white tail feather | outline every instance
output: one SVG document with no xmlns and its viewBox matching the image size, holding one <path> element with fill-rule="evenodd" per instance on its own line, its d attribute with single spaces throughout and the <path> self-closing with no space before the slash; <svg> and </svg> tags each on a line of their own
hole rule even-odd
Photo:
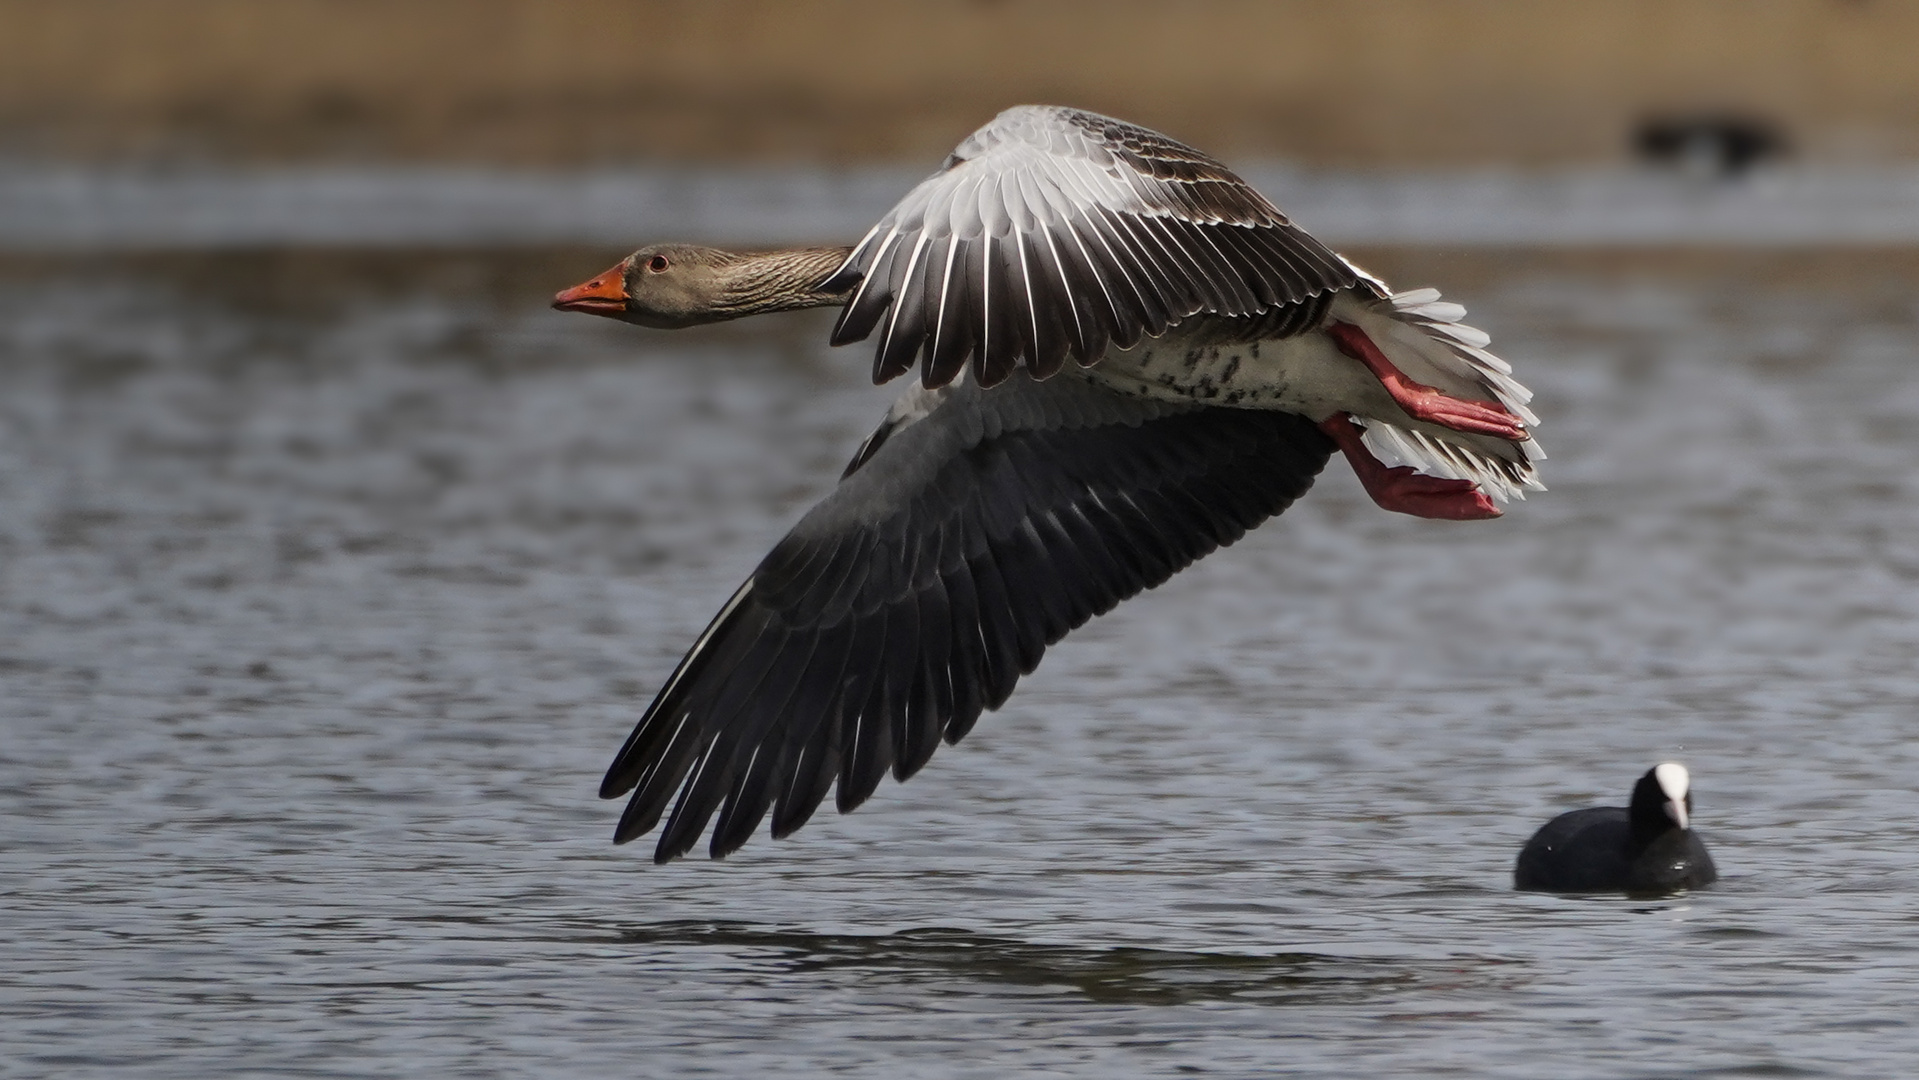
<svg viewBox="0 0 1919 1080">
<path fill-rule="evenodd" d="M 1462 305 L 1441 300 L 1439 290 L 1423 287 L 1366 304 L 1361 324 L 1396 364 L 1404 362 L 1409 378 L 1436 383 L 1443 392 L 1476 391 L 1497 401 L 1530 429 L 1540 422 L 1529 407 L 1533 394 L 1513 377 L 1511 365 L 1487 350 L 1489 335 L 1460 321 L 1467 312 Z M 1544 490 L 1534 465 L 1547 457 L 1535 440 L 1498 444 L 1496 451 L 1438 429 L 1413 429 L 1371 417 L 1354 417 L 1362 425 L 1365 444 L 1387 466 L 1407 465 L 1429 475 L 1473 482 L 1499 503 L 1524 498 L 1526 490 Z M 1334 314 L 1342 318 L 1360 314 L 1355 311 Z"/>
</svg>

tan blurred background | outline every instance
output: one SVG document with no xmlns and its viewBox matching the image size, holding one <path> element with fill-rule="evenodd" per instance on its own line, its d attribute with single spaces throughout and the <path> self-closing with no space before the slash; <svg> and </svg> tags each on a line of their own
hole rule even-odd
<svg viewBox="0 0 1919 1080">
<path fill-rule="evenodd" d="M 564 166 L 617 160 L 935 160 L 959 136 L 1005 105 L 1035 100 L 1078 104 L 1156 126 L 1223 155 L 1283 157 L 1311 165 L 1389 166 L 1493 161 L 1534 164 L 1605 162 L 1626 156 L 1636 123 L 1665 114 L 1725 110 L 1774 123 L 1802 158 L 1870 162 L 1919 158 L 1919 4 L 1889 0 L 1271 0 L 1198 3 L 978 0 L 669 3 L 565 0 L 0 0 L 0 137 L 11 156 L 102 158 L 186 156 L 244 160 L 387 159 Z"/>
</svg>

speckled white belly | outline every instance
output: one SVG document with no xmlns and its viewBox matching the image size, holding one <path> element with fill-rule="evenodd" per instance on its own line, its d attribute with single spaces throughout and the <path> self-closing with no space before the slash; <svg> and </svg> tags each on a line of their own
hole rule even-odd
<svg viewBox="0 0 1919 1080">
<path fill-rule="evenodd" d="M 1327 336 L 1316 331 L 1289 338 L 1250 343 L 1212 344 L 1201 335 L 1173 329 L 1159 339 L 1146 338 L 1130 350 L 1111 348 L 1097 366 L 1077 370 L 1080 377 L 1118 393 L 1161 400 L 1231 407 L 1279 410 L 1298 413 L 1318 422 L 1337 412 L 1379 416 L 1403 415 L 1380 384 L 1359 362 L 1341 353 Z"/>
</svg>

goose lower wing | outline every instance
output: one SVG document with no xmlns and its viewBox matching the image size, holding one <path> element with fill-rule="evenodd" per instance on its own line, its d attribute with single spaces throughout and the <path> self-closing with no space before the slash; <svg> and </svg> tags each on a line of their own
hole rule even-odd
<svg viewBox="0 0 1919 1080">
<path fill-rule="evenodd" d="M 860 452 L 841 483 L 776 546 L 703 633 L 626 741 L 601 786 L 604 798 L 633 792 L 615 834 L 620 843 L 652 830 L 673 803 L 655 853 L 659 862 L 687 853 L 718 811 L 709 851 L 717 858 L 742 845 L 771 810 L 775 837 L 799 829 L 835 785 L 842 813 L 865 801 L 888 770 L 902 780 L 923 766 L 941 741 L 958 741 L 986 709 L 998 708 L 1050 645 L 1084 622 L 1237 538 L 1305 492 L 1332 452 L 1331 442 L 1306 419 L 1288 413 L 1189 407 L 1124 399 L 1069 378 L 1037 382 L 1022 376 L 987 391 L 968 381 L 939 391 L 912 390 Z"/>
</svg>

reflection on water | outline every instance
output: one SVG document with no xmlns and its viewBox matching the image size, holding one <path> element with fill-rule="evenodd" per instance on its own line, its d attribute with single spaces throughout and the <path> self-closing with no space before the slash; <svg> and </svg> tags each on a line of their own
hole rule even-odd
<svg viewBox="0 0 1919 1080">
<path fill-rule="evenodd" d="M 931 994 L 965 993 L 967 984 L 987 984 L 986 994 L 1033 991 L 1056 1001 L 1162 1006 L 1224 1001 L 1267 1005 L 1352 1003 L 1425 986 L 1489 981 L 1474 969 L 1498 969 L 1499 962 L 1420 964 L 1385 959 L 1296 953 L 1249 955 L 1140 948 L 1099 949 L 1049 945 L 983 935 L 957 928 L 921 928 L 880 935 L 817 934 L 697 923 L 667 923 L 624 931 L 624 940 L 652 948 L 718 948 L 739 962 L 763 961 L 767 967 L 797 975 L 891 982 Z"/>
<path fill-rule="evenodd" d="M 1282 519 L 1068 639 L 997 715 L 852 816 L 818 818 L 791 841 L 756 840 L 728 862 L 661 866 L 606 842 L 619 808 L 593 797 L 600 771 L 657 684 L 746 569 L 832 479 L 891 396 L 865 384 L 860 354 L 827 350 L 819 312 L 668 336 L 545 310 L 551 291 L 603 268 L 618 251 L 304 253 L 0 260 L 0 1033 L 20 1074 L 654 1075 L 1125 1076 L 1204 1072 L 1470 1076 L 1738 1074 L 1897 1075 L 1911 1057 L 1912 935 L 1919 573 L 1919 259 L 1898 253 L 1362 253 L 1392 281 L 1447 285 L 1539 391 L 1551 488 L 1495 523 L 1456 527 L 1377 513 L 1339 467 Z M 1509 888 L 1512 855 L 1537 824 L 1569 806 L 1619 801 L 1648 764 L 1671 756 L 1693 766 L 1698 818 L 1726 878 L 1710 892 L 1655 903 L 1516 895 Z"/>
</svg>

